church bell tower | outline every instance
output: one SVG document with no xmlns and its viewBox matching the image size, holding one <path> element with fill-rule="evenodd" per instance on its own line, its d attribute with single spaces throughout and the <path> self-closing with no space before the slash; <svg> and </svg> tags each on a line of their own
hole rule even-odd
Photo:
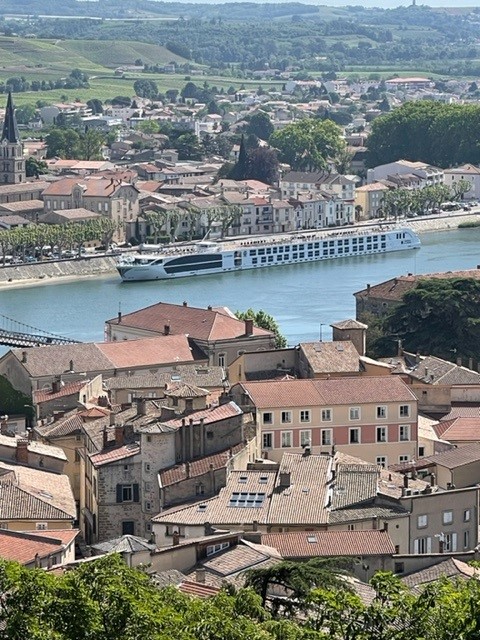
<svg viewBox="0 0 480 640">
<path fill-rule="evenodd" d="M 0 184 L 16 184 L 24 182 L 26 178 L 25 167 L 25 159 L 23 153 L 23 145 L 21 142 L 14 111 L 12 96 L 9 91 L 7 102 L 5 118 L 3 125 L 2 135 L 0 139 Z"/>
</svg>

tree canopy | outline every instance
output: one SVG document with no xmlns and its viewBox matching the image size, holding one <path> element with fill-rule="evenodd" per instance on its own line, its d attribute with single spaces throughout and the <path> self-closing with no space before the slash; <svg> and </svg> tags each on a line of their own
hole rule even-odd
<svg viewBox="0 0 480 640">
<path fill-rule="evenodd" d="M 442 167 L 448 167 L 468 163 L 478 164 L 480 160 L 479 130 L 480 124 L 480 106 L 475 104 L 444 104 L 432 101 L 411 101 L 374 120 L 368 142 L 367 165 L 372 167 L 402 159 L 421 161 Z"/>
<path fill-rule="evenodd" d="M 281 334 L 279 325 L 271 315 L 262 310 L 255 311 L 251 307 L 245 311 L 236 311 L 235 314 L 240 320 L 252 319 L 255 326 L 271 331 L 275 334 L 275 344 L 276 348 L 285 348 L 287 345 L 287 339 Z"/>
<path fill-rule="evenodd" d="M 269 141 L 271 145 L 278 150 L 280 161 L 288 163 L 294 170 L 318 170 L 327 168 L 327 159 L 335 159 L 345 147 L 345 143 L 341 135 L 341 129 L 330 120 L 322 120 L 311 118 L 306 118 L 288 125 L 282 129 L 274 132 L 270 137 Z"/>
<path fill-rule="evenodd" d="M 460 357 L 467 359 L 471 357 L 478 361 L 480 350 L 480 282 L 472 278 L 427 278 L 419 280 L 418 284 L 404 295 L 401 303 L 379 323 L 377 338 L 370 345 L 370 354 L 374 356 L 390 356 L 396 340 L 402 340 L 404 348 L 408 351 L 431 355 L 450 360 Z"/>
</svg>

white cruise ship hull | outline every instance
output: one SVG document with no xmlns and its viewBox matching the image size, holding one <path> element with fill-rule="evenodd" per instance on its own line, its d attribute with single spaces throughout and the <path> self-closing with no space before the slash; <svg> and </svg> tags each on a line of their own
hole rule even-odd
<svg viewBox="0 0 480 640">
<path fill-rule="evenodd" d="M 395 229 L 375 229 L 351 230 L 339 232 L 304 232 L 300 234 L 272 236 L 220 242 L 202 242 L 148 255 L 127 256 L 117 264 L 117 269 L 124 282 L 158 280 L 221 273 L 291 264 L 329 260 L 337 258 L 369 255 L 420 248 L 420 241 L 417 235 L 409 228 Z"/>
</svg>

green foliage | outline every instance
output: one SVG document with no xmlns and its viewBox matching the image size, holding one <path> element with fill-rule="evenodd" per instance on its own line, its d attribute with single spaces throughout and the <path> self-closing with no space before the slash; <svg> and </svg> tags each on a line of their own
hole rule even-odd
<svg viewBox="0 0 480 640">
<path fill-rule="evenodd" d="M 26 410 L 25 405 L 31 402 L 31 398 L 14 389 L 10 382 L 2 376 L 0 376 L 0 415 L 24 414 Z"/>
<path fill-rule="evenodd" d="M 468 163 L 478 164 L 480 160 L 480 146 L 478 142 L 478 131 L 480 123 L 480 106 L 475 104 L 444 104 L 432 101 L 412 101 L 374 120 L 371 133 L 368 139 L 368 147 L 367 164 L 371 167 L 401 159 L 426 162 L 441 167 L 448 167 Z"/>
<path fill-rule="evenodd" d="M 49 170 L 45 161 L 39 160 L 33 157 L 26 158 L 26 177 L 37 177 L 42 174 L 46 174 Z"/>
<path fill-rule="evenodd" d="M 432 279 L 420 279 L 415 288 L 405 294 L 401 303 L 384 319 L 379 322 L 380 335 L 376 341 L 371 344 L 372 354 L 380 355 L 379 350 L 386 356 L 392 354 L 384 352 L 390 344 L 390 352 L 397 339 L 402 340 L 404 348 L 408 351 L 437 356 L 451 361 L 457 357 L 478 359 L 480 351 L 480 283 L 472 278 Z"/>
<path fill-rule="evenodd" d="M 475 228 L 480 227 L 480 220 L 472 220 L 464 222 L 463 222 L 458 225 L 459 230 L 460 229 L 467 228 Z"/>
<path fill-rule="evenodd" d="M 246 134 L 252 134 L 263 140 L 268 140 L 274 131 L 274 127 L 268 114 L 263 111 L 258 111 L 250 117 L 246 130 Z"/>
<path fill-rule="evenodd" d="M 235 313 L 236 317 L 242 320 L 251 319 L 253 320 L 255 326 L 271 331 L 275 334 L 275 347 L 279 349 L 287 347 L 287 339 L 281 334 L 279 325 L 271 315 L 262 310 L 256 311 L 250 308 L 245 311 L 236 311 Z"/>
<path fill-rule="evenodd" d="M 341 136 L 341 129 L 330 120 L 321 120 L 310 118 L 306 118 L 288 125 L 282 129 L 274 132 L 271 136 L 269 141 L 271 145 L 278 150 L 280 161 L 288 163 L 295 170 L 314 170 L 325 169 L 329 158 L 334 159 L 345 147 L 345 143 Z"/>
<path fill-rule="evenodd" d="M 158 95 L 158 89 L 157 84 L 153 81 L 145 79 L 140 79 L 135 81 L 133 86 L 136 96 L 153 99 Z"/>
<path fill-rule="evenodd" d="M 47 158 L 58 157 L 69 159 L 90 160 L 101 159 L 101 150 L 105 137 L 100 131 L 90 128 L 85 132 L 79 132 L 71 128 L 53 128 L 46 137 L 47 153 Z"/>
</svg>

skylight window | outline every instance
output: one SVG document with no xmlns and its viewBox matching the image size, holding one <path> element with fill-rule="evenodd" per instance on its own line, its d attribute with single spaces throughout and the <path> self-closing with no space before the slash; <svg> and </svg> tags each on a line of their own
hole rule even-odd
<svg viewBox="0 0 480 640">
<path fill-rule="evenodd" d="M 260 476 L 259 481 L 260 484 L 267 484 L 268 480 L 268 477 L 266 476 Z"/>
<path fill-rule="evenodd" d="M 238 481 L 240 482 L 238 483 L 247 483 L 248 477 L 246 476 L 240 476 Z"/>
<path fill-rule="evenodd" d="M 261 508 L 263 505 L 266 493 L 260 493 L 234 492 L 231 496 L 228 507 L 241 508 Z"/>
<path fill-rule="evenodd" d="M 205 512 L 207 508 L 207 505 L 205 504 L 200 504 L 198 507 L 198 511 L 203 512 Z"/>
<path fill-rule="evenodd" d="M 317 541 L 317 537 L 315 536 L 307 536 L 307 542 L 310 543 L 316 543 Z"/>
</svg>

